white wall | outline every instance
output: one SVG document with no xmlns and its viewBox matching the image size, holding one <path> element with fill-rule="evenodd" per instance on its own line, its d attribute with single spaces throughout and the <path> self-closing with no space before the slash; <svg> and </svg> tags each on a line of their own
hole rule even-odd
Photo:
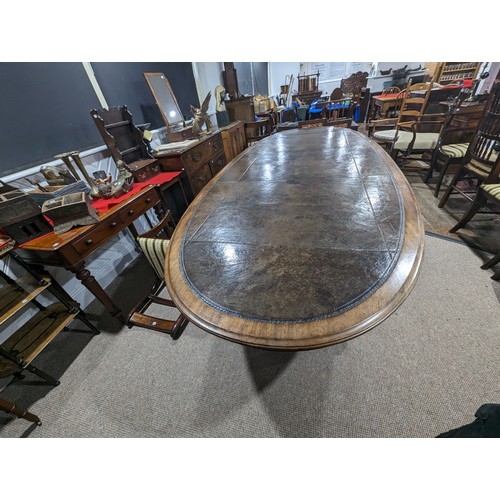
<svg viewBox="0 0 500 500">
<path fill-rule="evenodd" d="M 222 62 L 193 62 L 192 64 L 194 77 L 198 95 L 201 104 L 210 90 L 212 96 L 210 100 L 208 113 L 211 117 L 215 115 L 216 111 L 215 94 L 215 88 L 219 85 L 223 85 L 222 72 L 224 68 Z M 212 121 L 215 125 L 216 121 L 212 120 Z"/>
<path fill-rule="evenodd" d="M 287 76 L 294 75 L 294 82 L 292 86 L 292 91 L 297 89 L 297 76 L 300 70 L 300 62 L 270 62 L 268 65 L 268 76 L 269 96 L 278 96 L 280 93 L 280 86 L 290 82 L 289 81 L 285 82 Z"/>
<path fill-rule="evenodd" d="M 490 74 L 487 78 L 481 81 L 478 86 L 477 92 L 478 94 L 488 92 L 490 91 L 496 77 L 500 70 L 500 62 L 487 62 L 482 65 L 478 73 L 478 76 L 486 70 Z"/>
</svg>

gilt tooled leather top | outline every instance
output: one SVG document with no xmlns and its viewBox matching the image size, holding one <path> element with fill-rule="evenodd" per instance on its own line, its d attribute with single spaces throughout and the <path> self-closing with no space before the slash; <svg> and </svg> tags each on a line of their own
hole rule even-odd
<svg viewBox="0 0 500 500">
<path fill-rule="evenodd" d="M 226 168 L 215 183 L 210 186 L 192 215 L 182 237 L 180 265 L 184 278 L 196 296 L 219 312 L 240 318 L 267 323 L 300 323 L 320 320 L 338 315 L 362 303 L 381 286 L 390 274 L 400 254 L 404 235 L 405 215 L 400 192 L 390 171 L 377 149 L 371 147 L 366 137 L 345 128 L 322 127 L 308 130 L 295 130 L 277 134 L 253 146 Z"/>
</svg>

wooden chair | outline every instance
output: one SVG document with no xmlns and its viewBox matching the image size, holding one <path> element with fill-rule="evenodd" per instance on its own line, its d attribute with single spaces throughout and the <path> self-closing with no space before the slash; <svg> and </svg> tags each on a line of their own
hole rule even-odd
<svg viewBox="0 0 500 500">
<path fill-rule="evenodd" d="M 351 97 L 344 96 L 341 89 L 337 87 L 332 93 L 329 100 L 318 104 L 321 106 L 321 117 L 326 119 L 333 124 L 334 121 L 338 121 L 338 123 L 346 122 L 346 120 L 352 120 L 355 105 Z"/>
<path fill-rule="evenodd" d="M 475 198 L 472 204 L 468 210 L 463 216 L 461 220 L 449 231 L 454 233 L 465 226 L 481 208 L 485 206 L 488 201 L 500 205 L 500 183 L 496 183 L 494 184 L 484 184 L 479 187 Z M 480 267 L 483 269 L 488 269 L 500 263 L 500 250 L 496 255 Z M 500 269 L 491 278 L 495 280 L 500 280 Z M 500 175 L 500 172 L 497 168 L 497 180 Z"/>
<path fill-rule="evenodd" d="M 296 110 L 293 108 L 289 108 L 291 109 L 286 109 L 281 112 L 281 123 L 291 122 L 295 122 L 298 120 Z"/>
<path fill-rule="evenodd" d="M 394 104 L 393 111 L 393 117 L 389 118 L 382 118 L 372 119 L 368 122 L 367 127 L 367 131 L 368 137 L 373 137 L 376 131 L 387 130 L 394 130 L 395 126 L 398 125 L 400 112 L 408 90 L 404 89 L 399 92 Z M 383 139 L 376 142 L 385 142 L 385 139 Z"/>
<path fill-rule="evenodd" d="M 352 118 L 330 118 L 332 119 L 327 119 L 325 126 L 331 126 L 345 128 L 351 128 L 352 122 Z"/>
<path fill-rule="evenodd" d="M 429 168 L 426 176 L 424 182 L 428 183 L 432 178 L 434 171 L 438 171 L 439 175 L 435 186 L 434 197 L 438 196 L 444 176 L 448 173 L 448 169 L 453 166 L 459 166 L 463 160 L 478 124 L 485 111 L 484 103 L 478 103 L 473 106 L 463 103 L 464 93 L 456 102 L 451 105 L 448 111 L 443 125 L 441 129 L 436 148 L 434 150 Z"/>
<path fill-rule="evenodd" d="M 159 160 L 153 158 L 149 152 L 148 147 L 143 137 L 143 133 L 134 125 L 132 117 L 126 106 L 121 106 L 108 109 L 92 109 L 90 113 L 99 131 L 115 162 L 121 160 L 126 164 L 126 168 L 132 172 L 136 181 L 140 182 L 146 180 L 145 172 L 148 171 L 160 172 Z"/>
<path fill-rule="evenodd" d="M 308 120 L 304 121 L 300 121 L 298 124 L 298 128 L 301 129 L 305 129 L 326 126 L 327 122 L 327 118 L 320 118 L 318 119 Z"/>
<path fill-rule="evenodd" d="M 309 119 L 314 120 L 319 118 L 336 119 L 341 119 L 352 118 L 354 110 L 354 105 L 352 97 L 348 96 L 345 96 L 340 88 L 336 88 L 332 92 L 328 100 L 317 100 L 309 107 Z"/>
<path fill-rule="evenodd" d="M 129 327 L 136 326 L 168 334 L 175 340 L 179 338 L 188 324 L 188 320 L 181 312 L 176 320 L 169 320 L 146 314 L 146 311 L 151 304 L 155 304 L 177 309 L 172 300 L 163 298 L 158 296 L 165 286 L 164 279 L 164 263 L 167 250 L 171 235 L 175 227 L 175 223 L 169 210 L 161 221 L 152 229 L 142 234 L 136 238 L 138 243 L 155 272 L 156 278 L 152 289 L 130 312 L 128 316 L 127 323 Z M 163 236 L 158 238 L 158 235 L 163 232 Z"/>
<path fill-rule="evenodd" d="M 419 83 L 412 85 L 410 80 L 403 96 L 398 118 L 396 120 L 395 127 L 389 130 L 375 131 L 376 123 L 371 124 L 373 139 L 382 144 L 386 147 L 395 160 L 400 152 L 404 152 L 407 158 L 412 152 L 434 150 L 439 136 L 439 129 L 444 119 L 444 114 L 438 114 L 434 116 L 427 115 L 425 120 L 422 119 L 432 86 L 433 81 L 426 83 Z M 428 127 L 434 127 L 434 131 L 428 131 Z M 413 125 L 417 122 L 422 122 L 422 125 Z M 387 119 L 377 121 L 387 123 Z M 440 117 L 441 123 L 438 122 Z"/>
<path fill-rule="evenodd" d="M 261 113 L 256 113 L 256 117 L 258 118 L 258 121 L 261 120 L 269 119 L 270 126 L 271 132 L 272 133 L 276 131 L 276 128 L 279 122 L 279 117 L 278 112 L 273 110 L 271 110 Z"/>
<path fill-rule="evenodd" d="M 271 123 L 269 118 L 244 123 L 247 140 L 247 142 L 249 145 L 271 135 L 272 131 Z"/>
<path fill-rule="evenodd" d="M 354 104 L 354 107 L 358 105 L 360 101 L 363 88 L 366 88 L 368 79 L 368 73 L 359 71 L 360 72 L 354 73 L 349 77 L 341 80 L 340 88 L 344 96 L 350 96 Z"/>
<path fill-rule="evenodd" d="M 500 82 L 496 82 L 493 87 L 487 101 L 484 114 L 477 127 L 472 140 L 469 145 L 462 161 L 459 169 L 453 178 L 439 203 L 439 208 L 443 208 L 452 193 L 457 192 L 472 201 L 473 198 L 463 189 L 458 186 L 459 181 L 470 179 L 477 180 L 479 186 L 482 183 L 488 184 L 497 183 L 500 160 Z"/>
</svg>

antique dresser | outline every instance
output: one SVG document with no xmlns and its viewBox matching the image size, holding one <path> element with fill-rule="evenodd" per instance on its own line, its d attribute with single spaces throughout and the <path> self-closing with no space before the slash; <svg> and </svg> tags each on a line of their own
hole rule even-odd
<svg viewBox="0 0 500 500">
<path fill-rule="evenodd" d="M 182 179 L 185 192 L 188 201 L 192 201 L 208 182 L 227 164 L 221 132 L 217 131 L 183 148 L 173 150 L 160 153 L 156 155 L 163 171 L 183 171 Z"/>
</svg>

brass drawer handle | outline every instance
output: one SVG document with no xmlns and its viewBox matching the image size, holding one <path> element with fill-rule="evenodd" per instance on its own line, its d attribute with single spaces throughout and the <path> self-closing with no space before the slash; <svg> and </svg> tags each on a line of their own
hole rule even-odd
<svg viewBox="0 0 500 500">
<path fill-rule="evenodd" d="M 191 155 L 192 160 L 196 162 L 200 160 L 201 159 L 201 155 L 200 153 L 196 153 Z"/>
<path fill-rule="evenodd" d="M 93 244 L 93 240 L 91 239 L 89 239 L 85 241 L 85 243 L 87 246 L 91 246 Z"/>
<path fill-rule="evenodd" d="M 207 179 L 207 175 L 205 174 L 202 175 L 198 177 L 200 178 L 197 178 L 201 181 L 205 181 Z"/>
</svg>

